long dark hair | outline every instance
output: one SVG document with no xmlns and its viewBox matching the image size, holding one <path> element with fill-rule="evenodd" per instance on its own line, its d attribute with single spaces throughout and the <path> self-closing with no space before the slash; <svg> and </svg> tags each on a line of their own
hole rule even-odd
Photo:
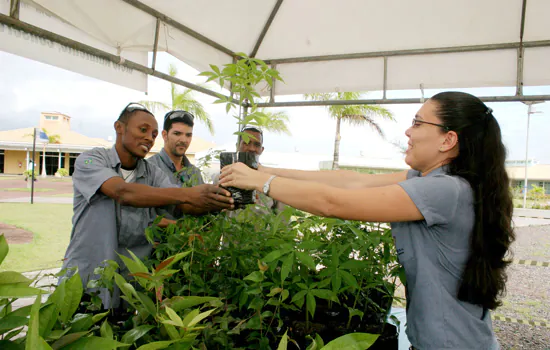
<svg viewBox="0 0 550 350">
<path fill-rule="evenodd" d="M 442 92 L 430 98 L 438 104 L 437 115 L 445 126 L 458 134 L 459 155 L 449 163 L 449 174 L 459 176 L 467 180 L 473 190 L 475 214 L 475 221 L 471 238 L 470 253 L 458 292 L 458 299 L 490 309 L 494 309 L 502 304 L 500 297 L 504 294 L 507 277 L 505 269 L 510 262 L 506 256 L 515 237 L 512 226 L 513 203 L 509 185 L 509 180 L 505 167 L 506 150 L 502 140 L 500 128 L 490 109 L 478 98 L 470 94 L 459 92 Z"/>
</svg>

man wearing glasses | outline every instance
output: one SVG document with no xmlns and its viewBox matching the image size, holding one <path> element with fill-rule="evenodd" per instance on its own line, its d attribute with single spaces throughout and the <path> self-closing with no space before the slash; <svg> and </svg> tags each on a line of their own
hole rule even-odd
<svg viewBox="0 0 550 350">
<path fill-rule="evenodd" d="M 164 142 L 164 147 L 159 153 L 147 159 L 147 161 L 158 166 L 170 178 L 171 182 L 179 187 L 190 187 L 202 184 L 204 183 L 200 170 L 191 163 L 185 154 L 192 141 L 194 121 L 194 117 L 190 112 L 179 110 L 169 112 L 165 115 L 162 135 Z"/>
<path fill-rule="evenodd" d="M 182 188 L 172 183 L 167 175 L 155 165 L 149 163 L 143 159 L 153 146 L 159 127 L 153 114 L 140 104 L 132 103 L 124 108 L 114 125 L 116 133 L 116 143 L 112 149 L 96 148 L 83 153 L 77 158 L 73 175 L 74 197 L 71 239 L 65 255 L 63 269 L 77 267 L 85 287 L 93 272 L 105 260 L 119 260 L 116 253 L 128 256 L 128 249 L 141 259 L 151 254 L 152 247 L 145 237 L 145 230 L 157 216 L 159 207 L 178 216 L 181 212 L 197 214 L 233 208 L 230 193 L 214 185 L 202 185 L 189 188 Z M 119 295 L 114 295 L 112 301 L 108 292 L 102 291 L 100 295 L 106 308 L 117 307 L 119 303 Z M 125 272 L 121 263 L 121 273 Z"/>
</svg>

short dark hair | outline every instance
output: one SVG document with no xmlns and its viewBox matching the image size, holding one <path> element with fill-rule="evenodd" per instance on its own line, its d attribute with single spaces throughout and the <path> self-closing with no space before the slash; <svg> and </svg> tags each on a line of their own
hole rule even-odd
<svg viewBox="0 0 550 350">
<path fill-rule="evenodd" d="M 153 113 L 149 111 L 146 107 L 141 104 L 133 102 L 131 102 L 123 109 L 118 118 L 117 121 L 127 124 L 130 119 L 136 112 L 141 111 L 145 112 L 149 114 L 154 117 Z"/>
<path fill-rule="evenodd" d="M 166 113 L 164 119 L 163 130 L 169 131 L 174 123 L 183 123 L 191 127 L 195 126 L 194 125 L 194 115 L 186 111 L 182 110 L 176 110 Z"/>
</svg>

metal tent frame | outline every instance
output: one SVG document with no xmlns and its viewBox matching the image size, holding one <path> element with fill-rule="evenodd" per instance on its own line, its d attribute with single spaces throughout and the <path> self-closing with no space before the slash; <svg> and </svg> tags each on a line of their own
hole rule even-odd
<svg viewBox="0 0 550 350">
<path fill-rule="evenodd" d="M 550 95 L 523 95 L 523 65 L 525 48 L 550 48 L 550 40 L 530 41 L 523 41 L 527 0 L 523 0 L 521 16 L 521 27 L 519 35 L 519 41 L 497 44 L 445 47 L 374 52 L 361 52 L 357 53 L 271 59 L 262 59 L 274 68 L 282 65 L 295 63 L 337 61 L 370 58 L 382 58 L 384 62 L 383 98 L 379 99 L 368 99 L 349 101 L 332 100 L 328 101 L 303 101 L 275 102 L 274 87 L 271 92 L 269 102 L 258 103 L 258 107 L 284 107 L 371 104 L 402 104 L 421 103 L 423 99 L 419 98 L 387 98 L 388 58 L 397 56 L 408 57 L 428 54 L 435 55 L 453 53 L 508 50 L 512 49 L 517 51 L 517 65 L 516 94 L 512 96 L 491 96 L 479 97 L 486 102 L 513 102 L 550 101 Z M 148 67 L 44 29 L 19 20 L 21 0 L 10 0 L 10 11 L 9 16 L 0 14 L 0 23 L 7 25 L 23 32 L 43 38 L 85 53 L 89 54 L 166 81 L 192 89 L 213 97 L 227 97 L 222 94 L 161 72 L 156 70 L 156 61 L 159 37 L 160 25 L 164 23 L 174 27 L 204 44 L 230 57 L 235 61 L 239 56 L 232 50 L 182 24 L 172 18 L 137 0 L 120 0 L 125 3 L 146 13 L 156 18 L 156 27 L 154 39 L 152 66 Z M 279 10 L 284 0 L 277 0 L 249 56 L 255 57 Z"/>
</svg>

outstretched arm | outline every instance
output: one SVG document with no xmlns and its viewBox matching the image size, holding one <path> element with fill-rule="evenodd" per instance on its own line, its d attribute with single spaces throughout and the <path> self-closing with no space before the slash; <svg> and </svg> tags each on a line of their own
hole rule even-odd
<svg viewBox="0 0 550 350">
<path fill-rule="evenodd" d="M 384 186 L 394 184 L 406 180 L 407 171 L 403 171 L 395 173 L 385 174 L 364 174 L 353 171 L 347 170 L 308 171 L 288 169 L 283 169 L 260 166 L 259 171 L 268 174 L 291 179 L 317 182 L 335 187 L 353 189 L 359 188 Z"/>
</svg>

